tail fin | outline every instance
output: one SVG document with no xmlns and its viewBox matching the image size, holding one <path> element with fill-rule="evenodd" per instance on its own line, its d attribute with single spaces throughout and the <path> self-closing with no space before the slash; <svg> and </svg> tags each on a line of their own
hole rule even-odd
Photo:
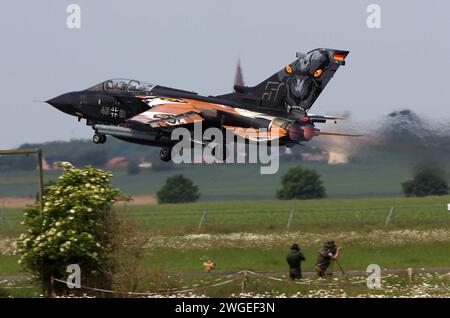
<svg viewBox="0 0 450 318">
<path fill-rule="evenodd" d="M 345 59 L 349 52 L 340 50 L 328 49 L 316 49 L 305 54 L 297 53 L 297 59 L 287 66 L 259 84 L 253 87 L 249 87 L 235 86 L 235 93 L 218 96 L 217 97 L 244 103 L 262 111 L 276 115 L 288 115 L 292 113 L 304 113 L 309 110 L 329 81 L 340 66 L 345 64 Z"/>
</svg>

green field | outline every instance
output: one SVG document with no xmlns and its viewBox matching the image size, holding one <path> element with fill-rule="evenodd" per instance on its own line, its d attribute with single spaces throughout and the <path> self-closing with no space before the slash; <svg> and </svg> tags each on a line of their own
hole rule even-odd
<svg viewBox="0 0 450 318">
<path fill-rule="evenodd" d="M 412 228 L 445 227 L 450 225 L 450 214 L 447 210 L 447 204 L 450 200 L 450 195 L 440 197 L 414 198 L 351 199 L 295 200 L 291 201 L 273 200 L 249 201 L 231 201 L 198 203 L 177 205 L 173 204 L 142 206 L 122 206 L 118 208 L 119 213 L 129 215 L 143 229 L 159 231 L 165 229 L 172 231 L 179 229 L 183 232 L 196 230 L 202 215 L 206 209 L 208 224 L 205 230 L 215 232 L 240 231 L 244 230 L 253 232 L 281 230 L 285 230 L 291 210 L 294 210 L 295 223 L 290 229 L 309 232 L 316 232 L 334 230 L 342 231 L 379 229 L 383 227 L 391 207 L 395 205 L 395 212 L 389 227 L 406 228 Z"/>
<path fill-rule="evenodd" d="M 146 259 L 148 264 L 153 263 L 170 271 L 194 271 L 199 269 L 199 260 L 205 255 L 217 261 L 221 270 L 234 271 L 247 269 L 265 271 L 285 271 L 284 255 L 292 239 L 301 244 L 308 258 L 304 265 L 305 270 L 313 270 L 316 253 L 321 245 L 315 239 L 337 239 L 345 246 L 345 257 L 341 260 L 344 267 L 351 269 L 364 269 L 369 263 L 377 263 L 387 268 L 428 267 L 450 266 L 450 241 L 446 238 L 423 238 L 424 233 L 447 233 L 450 228 L 450 213 L 447 208 L 450 197 L 445 197 L 369 199 L 338 200 L 334 199 L 295 201 L 261 201 L 215 202 L 180 205 L 159 205 L 122 208 L 121 212 L 131 217 L 141 229 L 150 235 L 160 235 L 164 237 L 180 236 L 179 240 L 174 240 L 174 245 L 179 244 L 178 252 L 180 261 L 172 262 L 173 249 L 164 249 L 165 243 L 151 252 Z M 279 240 L 270 239 L 267 243 L 249 242 L 236 240 L 236 244 L 224 244 L 221 240 L 227 241 L 233 233 L 257 233 L 263 242 L 266 235 L 280 236 Z M 217 240 L 212 240 L 212 248 L 202 244 L 201 240 L 191 242 L 190 247 L 183 243 L 183 238 L 188 234 L 205 233 L 219 236 Z M 207 223 L 198 230 L 198 225 L 204 210 L 207 210 Z M 287 229 L 287 224 L 291 210 L 294 210 L 294 224 Z M 389 224 L 384 225 L 392 205 L 396 206 Z M 412 235 L 403 239 L 404 232 Z"/>
<path fill-rule="evenodd" d="M 401 195 L 401 182 L 412 177 L 413 169 L 411 165 L 403 161 L 393 160 L 392 162 L 366 163 L 351 163 L 344 165 L 331 166 L 321 162 L 305 162 L 299 161 L 281 162 L 279 173 L 272 175 L 261 175 L 259 165 L 184 165 L 171 170 L 160 171 L 144 170 L 139 175 L 127 175 L 125 171 L 114 171 L 113 184 L 129 195 L 148 195 L 156 193 L 167 177 L 177 173 L 181 173 L 190 178 L 199 186 L 202 201 L 222 200 L 247 200 L 274 199 L 276 190 L 279 186 L 281 176 L 292 166 L 300 165 L 307 168 L 316 169 L 321 175 L 329 197 L 334 198 L 356 198 L 397 196 Z M 0 197 L 22 197 L 35 195 L 37 187 L 37 178 L 36 173 L 11 171 L 12 172 L 0 172 Z M 45 171 L 45 181 L 56 179 L 59 174 L 57 171 Z"/>
<path fill-rule="evenodd" d="M 135 206 L 120 204 L 116 208 L 118 214 L 134 223 L 138 229 L 138 234 L 145 238 L 145 253 L 139 268 L 150 277 L 159 272 L 158 287 L 166 284 L 169 276 L 173 286 L 181 286 L 188 281 L 195 282 L 193 276 L 203 275 L 202 263 L 207 257 L 217 263 L 216 273 L 230 273 L 246 270 L 261 272 L 274 272 L 278 275 L 286 272 L 285 256 L 291 243 L 300 243 L 307 259 L 302 267 L 306 271 L 313 271 L 317 251 L 324 240 L 334 239 L 343 246 L 343 253 L 340 261 L 345 270 L 364 270 L 368 265 L 373 263 L 387 269 L 426 268 L 450 268 L 450 212 L 446 210 L 450 197 L 364 199 L 337 199 L 282 201 L 275 200 L 202 202 L 192 204 Z M 10 243 L 24 230 L 20 224 L 22 217 L 22 209 L 4 209 L 0 223 L 0 276 L 23 275 L 17 263 L 18 256 L 12 255 Z M 233 293 L 240 289 L 239 284 L 231 289 L 223 287 L 207 292 L 207 295 Z M 258 284 L 254 279 L 252 292 L 260 292 L 268 283 L 263 279 Z M 284 291 L 293 294 L 298 290 L 293 287 L 279 286 L 277 292 Z M 386 219 L 392 206 L 396 207 L 389 224 L 385 225 Z M 293 211 L 294 221 L 290 228 L 286 227 L 291 211 Z M 207 214 L 206 222 L 199 228 L 199 223 L 205 210 Z M 361 289 L 351 289 L 350 293 L 362 293 Z M 142 283 L 142 290 L 151 285 Z"/>
</svg>

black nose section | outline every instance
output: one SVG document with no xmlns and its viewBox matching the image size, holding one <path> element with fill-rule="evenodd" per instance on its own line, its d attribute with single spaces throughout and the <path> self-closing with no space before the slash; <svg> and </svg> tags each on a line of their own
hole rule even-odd
<svg viewBox="0 0 450 318">
<path fill-rule="evenodd" d="M 61 111 L 62 111 L 69 114 L 74 114 L 74 107 L 76 104 L 76 99 L 74 95 L 70 93 L 66 93 L 66 94 L 61 95 L 46 101 L 46 103 L 47 103 Z"/>
</svg>

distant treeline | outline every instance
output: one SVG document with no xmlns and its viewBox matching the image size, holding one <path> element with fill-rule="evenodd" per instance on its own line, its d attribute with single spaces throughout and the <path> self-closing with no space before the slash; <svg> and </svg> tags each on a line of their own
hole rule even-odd
<svg viewBox="0 0 450 318">
<path fill-rule="evenodd" d="M 158 149 L 153 147 L 147 147 L 124 142 L 109 138 L 107 143 L 100 145 L 96 145 L 90 140 L 82 140 L 60 141 L 32 144 L 23 144 L 17 149 L 39 148 L 43 150 L 45 160 L 50 164 L 59 161 L 68 161 L 78 166 L 92 165 L 95 166 L 102 166 L 110 159 L 117 156 L 125 157 L 130 160 L 135 160 L 143 157 L 154 158 L 158 157 Z M 35 156 L 9 156 L 0 156 L 0 170 L 32 170 L 36 168 L 37 162 Z"/>
</svg>

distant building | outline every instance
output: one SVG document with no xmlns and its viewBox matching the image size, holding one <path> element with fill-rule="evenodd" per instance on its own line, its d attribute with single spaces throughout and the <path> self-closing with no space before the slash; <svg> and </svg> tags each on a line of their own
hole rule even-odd
<svg viewBox="0 0 450 318">
<path fill-rule="evenodd" d="M 124 157 L 123 157 L 117 156 L 119 157 L 114 157 L 108 161 L 106 162 L 105 167 L 110 169 L 119 168 L 127 168 L 128 166 L 128 160 Z"/>
<path fill-rule="evenodd" d="M 42 169 L 45 170 L 51 170 L 53 168 L 44 157 L 42 160 Z"/>
<path fill-rule="evenodd" d="M 329 153 L 328 164 L 332 165 L 341 164 L 347 164 L 349 160 L 348 159 L 348 154 L 341 152 L 330 151 Z"/>
<path fill-rule="evenodd" d="M 143 161 L 145 162 L 142 162 L 138 164 L 139 168 L 147 169 L 152 167 L 152 162 L 148 161 Z"/>
<path fill-rule="evenodd" d="M 302 160 L 307 161 L 320 161 L 324 162 L 328 161 L 328 153 L 324 151 L 319 151 L 321 152 L 314 151 L 316 152 L 305 152 L 301 153 L 301 156 Z"/>
</svg>

